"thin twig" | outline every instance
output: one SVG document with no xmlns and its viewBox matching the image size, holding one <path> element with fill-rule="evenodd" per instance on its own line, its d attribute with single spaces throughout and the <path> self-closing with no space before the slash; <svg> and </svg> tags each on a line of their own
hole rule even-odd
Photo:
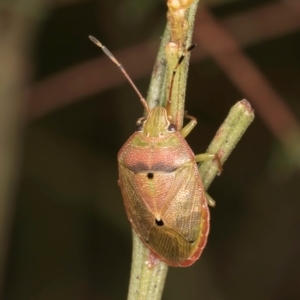
<svg viewBox="0 0 300 300">
<path fill-rule="evenodd" d="M 149 257 L 149 250 L 141 241 L 133 230 L 133 251 L 131 277 L 128 298 L 129 300 L 140 299 L 148 299 L 155 300 L 161 299 L 163 289 L 167 273 L 168 267 L 164 262 L 158 262 L 153 268 L 149 268 L 146 262 Z M 227 118 L 219 130 L 208 150 L 211 153 L 218 153 L 223 164 L 243 134 L 254 118 L 253 112 L 248 102 L 245 99 L 234 106 L 230 112 Z M 169 37 L 168 27 L 165 32 L 155 65 L 148 96 L 149 106 L 152 107 L 163 104 L 159 101 L 165 96 L 166 80 L 167 75 L 166 73 L 165 46 Z M 217 170 L 211 162 L 207 162 L 202 164 L 200 173 L 203 179 L 205 188 L 207 188 L 217 174 Z M 195 11 L 189 15 L 193 20 Z M 193 34 L 189 31 L 189 35 Z M 196 4 L 193 9 L 196 9 Z M 184 96 L 181 100 L 184 101 Z"/>
<path fill-rule="evenodd" d="M 131 274 L 128 297 L 128 300 L 135 300 L 139 299 L 148 300 L 157 300 L 161 299 L 163 289 L 168 267 L 164 262 L 160 261 L 153 267 L 149 268 L 146 262 L 149 256 L 149 251 L 133 231 L 133 248 L 132 267 Z M 150 109 L 155 106 L 161 105 L 166 103 L 166 81 L 168 76 L 165 53 L 166 42 L 169 42 L 170 34 L 168 25 L 167 24 L 158 54 L 154 68 L 149 90 L 147 97 Z M 194 20 L 198 4 L 198 0 L 195 0 L 187 12 L 187 20 L 190 26 L 186 36 L 187 40 L 186 42 L 190 43 L 192 36 Z M 181 77 L 186 76 L 180 80 L 185 91 L 187 76 L 186 70 Z M 184 95 L 181 99 L 182 103 L 177 107 L 181 107 L 182 111 L 180 113 L 184 116 L 184 102 L 185 98 Z M 187 70 L 189 59 L 184 62 L 183 68 Z"/>
<path fill-rule="evenodd" d="M 248 101 L 244 99 L 241 101 L 236 103 L 231 109 L 227 117 L 219 129 L 217 133 L 208 148 L 206 152 L 209 153 L 217 153 L 219 157 L 222 164 L 223 165 L 237 144 L 248 127 L 254 119 L 254 113 Z M 199 167 L 199 171 L 201 175 L 204 187 L 207 190 L 219 171 L 218 166 L 214 161 L 204 161 Z"/>
</svg>

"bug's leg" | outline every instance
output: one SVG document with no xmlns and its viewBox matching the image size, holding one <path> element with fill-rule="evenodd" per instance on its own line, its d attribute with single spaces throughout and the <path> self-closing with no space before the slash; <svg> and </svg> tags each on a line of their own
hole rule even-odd
<svg viewBox="0 0 300 300">
<path fill-rule="evenodd" d="M 214 199 L 206 192 L 205 193 L 205 197 L 207 202 L 209 206 L 214 207 L 216 206 L 216 203 Z"/>
<path fill-rule="evenodd" d="M 217 174 L 220 175 L 223 169 L 221 163 L 220 159 L 218 155 L 219 154 L 202 153 L 204 154 L 201 154 L 195 155 L 195 161 L 197 162 L 201 162 L 211 160 L 215 160 L 218 166 L 219 173 Z M 210 195 L 206 192 L 205 193 L 205 197 L 207 202 L 209 206 L 214 207 L 215 207 L 216 203 Z"/>
<path fill-rule="evenodd" d="M 219 154 L 202 153 L 204 154 L 201 154 L 195 155 L 195 160 L 196 162 L 200 162 L 212 160 L 216 160 L 215 161 L 217 164 L 219 172 L 218 175 L 220 175 L 222 173 L 223 169 L 220 159 L 218 155 Z"/>
<path fill-rule="evenodd" d="M 183 137 L 185 138 L 193 129 L 196 125 L 197 123 L 197 119 L 194 117 L 187 114 L 187 112 L 185 112 L 185 118 L 187 118 L 191 120 L 186 126 L 182 128 L 180 132 Z"/>
<path fill-rule="evenodd" d="M 215 160 L 218 166 L 219 173 L 217 174 L 219 175 L 221 174 L 223 170 L 221 162 L 219 157 L 218 154 L 202 153 L 204 154 L 201 154 L 195 155 L 195 161 L 197 162 L 201 162 L 211 160 Z M 185 137 L 192 131 L 192 129 L 196 126 L 197 122 L 196 118 L 187 114 L 187 112 L 186 111 L 185 116 L 187 118 L 192 120 L 185 126 L 181 130 L 180 132 L 184 138 Z M 205 193 L 205 197 L 207 202 L 209 206 L 214 207 L 216 206 L 216 203 L 214 199 L 206 192 Z"/>
</svg>

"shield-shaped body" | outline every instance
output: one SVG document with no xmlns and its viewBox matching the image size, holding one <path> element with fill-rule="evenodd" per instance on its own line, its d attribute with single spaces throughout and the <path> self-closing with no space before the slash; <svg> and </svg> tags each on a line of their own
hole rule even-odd
<svg viewBox="0 0 300 300">
<path fill-rule="evenodd" d="M 122 193 L 128 217 L 135 231 L 144 243 L 151 251 L 156 256 L 171 266 L 188 266 L 194 263 L 199 257 L 206 243 L 209 227 L 209 212 L 201 179 L 193 153 L 183 136 L 171 126 L 165 109 L 160 106 L 151 110 L 141 129 L 133 134 L 121 149 L 118 155 L 119 171 L 119 183 Z"/>
</svg>

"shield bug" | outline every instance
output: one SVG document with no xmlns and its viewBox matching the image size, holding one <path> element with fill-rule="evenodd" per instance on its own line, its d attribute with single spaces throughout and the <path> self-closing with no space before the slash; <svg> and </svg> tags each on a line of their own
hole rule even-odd
<svg viewBox="0 0 300 300">
<path fill-rule="evenodd" d="M 156 107 L 149 109 L 146 99 L 140 93 L 123 67 L 105 46 L 96 39 L 90 36 L 91 40 L 103 50 L 113 62 L 117 64 L 137 93 L 146 111 L 146 116 L 138 120 L 138 129 L 128 140 L 118 153 L 119 177 L 119 183 L 124 201 L 127 215 L 133 228 L 143 242 L 155 256 L 171 266 L 184 267 L 192 265 L 200 256 L 206 243 L 209 230 L 209 222 L 210 218 L 208 203 L 213 204 L 211 198 L 207 198 L 197 166 L 198 161 L 217 158 L 219 164 L 218 157 L 214 154 L 205 154 L 195 155 L 187 143 L 185 138 L 195 126 L 197 122 L 194 117 L 186 116 L 191 121 L 179 131 L 173 123 L 170 116 L 171 88 L 167 107 Z M 182 56 L 174 70 L 170 85 L 172 87 L 175 74 L 178 67 L 184 56 Z"/>
</svg>

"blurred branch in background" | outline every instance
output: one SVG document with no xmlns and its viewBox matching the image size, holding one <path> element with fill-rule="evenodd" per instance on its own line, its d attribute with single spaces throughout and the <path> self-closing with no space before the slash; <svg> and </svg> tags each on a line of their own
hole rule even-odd
<svg viewBox="0 0 300 300">
<path fill-rule="evenodd" d="M 29 118 L 35 118 L 80 100 L 86 97 L 115 86 L 125 81 L 124 77 L 107 61 L 105 57 L 101 57 L 75 66 L 39 82 L 32 87 L 31 93 L 28 104 L 29 108 Z M 267 5 L 262 5 L 255 9 L 228 17 L 226 19 L 219 21 L 231 34 L 241 47 L 249 46 L 263 41 L 297 31 L 300 27 L 300 23 L 299 18 L 295 15 L 293 10 L 284 3 L 272 3 Z M 133 80 L 151 73 L 159 41 L 148 41 L 146 42 L 114 53 L 123 64 Z M 192 61 L 203 59 L 207 56 L 199 47 L 193 52 Z M 294 9 L 300 9 L 300 2 L 294 2 Z M 251 27 L 251 31 L 246 29 Z"/>
<path fill-rule="evenodd" d="M 211 6 L 216 6 L 230 3 L 234 2 L 238 2 L 243 0 L 205 0 L 202 2 L 206 5 Z M 53 6 L 58 6 L 69 5 L 80 2 L 86 2 L 90 0 L 53 0 L 51 1 Z"/>
<path fill-rule="evenodd" d="M 298 120 L 282 98 L 271 85 L 268 80 L 241 50 L 236 42 L 222 27 L 209 12 L 202 8 L 199 13 L 195 26 L 195 41 L 199 43 L 215 60 L 235 85 L 235 86 L 241 90 L 242 94 L 254 104 L 259 114 L 275 137 L 283 144 L 287 152 L 297 164 L 300 168 L 299 148 L 300 150 L 300 128 Z M 281 24 L 277 17 L 276 22 Z M 300 20 L 298 22 L 300 26 Z"/>
<path fill-rule="evenodd" d="M 27 85 L 31 76 L 32 67 L 29 58 L 31 45 L 33 41 L 39 17 L 43 11 L 43 2 L 38 0 L 27 1 L 26 0 L 13 3 L 9 1 L 1 1 L 0 6 L 0 71 L 0 246 L 0 299 L 2 292 L 5 263 L 9 242 L 9 235 L 13 216 L 14 204 L 14 198 L 17 186 L 18 176 L 20 164 L 20 154 L 22 147 L 22 141 L 23 137 L 22 133 L 24 122 L 24 117 L 25 99 L 27 91 Z"/>
<path fill-rule="evenodd" d="M 29 109 L 28 113 L 30 118 L 40 117 L 57 109 L 61 108 L 78 101 L 86 97 L 116 86 L 126 81 L 122 73 L 116 68 L 107 59 L 101 55 L 101 58 L 94 59 L 75 66 L 59 73 L 36 84 L 32 87 L 28 105 Z M 145 76 L 151 72 L 159 44 L 159 41 L 155 42 L 151 41 L 139 45 L 133 46 L 113 54 L 120 60 L 125 67 L 127 71 L 133 79 Z M 87 36 L 86 43 L 91 44 Z M 143 55 L 138 54 L 143 53 Z"/>
</svg>

